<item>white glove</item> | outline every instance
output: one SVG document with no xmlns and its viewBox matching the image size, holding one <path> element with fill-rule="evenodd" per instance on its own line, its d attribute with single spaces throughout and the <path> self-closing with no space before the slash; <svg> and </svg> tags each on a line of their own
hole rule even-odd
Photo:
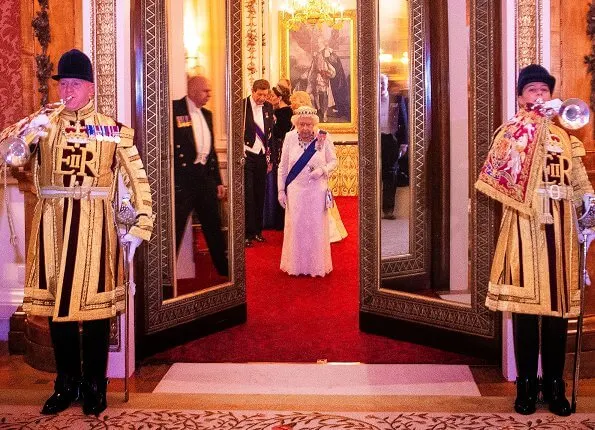
<svg viewBox="0 0 595 430">
<path fill-rule="evenodd" d="M 309 173 L 309 180 L 316 180 L 320 178 L 324 173 L 324 171 L 322 167 L 317 167 L 319 168 L 316 168 Z"/>
<path fill-rule="evenodd" d="M 563 102 L 559 99 L 553 99 L 544 103 L 543 105 L 545 109 L 551 109 L 557 112 L 560 110 L 562 103 Z"/>
<path fill-rule="evenodd" d="M 129 244 L 128 261 L 130 263 L 132 263 L 135 253 L 136 250 L 141 243 L 142 243 L 143 239 L 140 238 L 129 233 L 126 233 L 121 239 L 122 244 Z"/>
<path fill-rule="evenodd" d="M 33 128 L 44 127 L 48 125 L 50 121 L 47 115 L 45 114 L 40 114 L 33 118 L 29 125 L 29 126 Z"/>
<path fill-rule="evenodd" d="M 590 210 L 592 203 L 592 199 L 595 198 L 595 195 L 594 195 L 590 193 L 585 193 L 583 196 L 583 204 L 584 212 L 582 213 L 586 214 Z"/>
<path fill-rule="evenodd" d="M 595 238 L 595 230 L 592 228 L 586 228 L 580 233 L 579 234 L 579 243 L 583 243 L 584 240 L 587 248 L 588 250 L 591 243 Z"/>
<path fill-rule="evenodd" d="M 287 198 L 286 194 L 284 190 L 280 190 L 278 193 L 278 201 L 281 207 L 285 209 L 287 204 Z"/>
</svg>

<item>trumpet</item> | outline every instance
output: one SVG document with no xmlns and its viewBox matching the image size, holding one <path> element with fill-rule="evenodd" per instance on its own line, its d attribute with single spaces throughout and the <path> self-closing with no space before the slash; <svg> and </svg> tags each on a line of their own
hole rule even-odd
<svg viewBox="0 0 595 430">
<path fill-rule="evenodd" d="M 64 100 L 46 105 L 34 113 L 22 119 L 15 124 L 9 127 L 0 134 L 0 160 L 12 167 L 20 167 L 28 163 L 31 154 L 30 146 L 38 143 L 40 138 L 47 136 L 47 129 L 52 122 L 62 112 L 67 102 L 73 97 L 71 96 Z"/>
<path fill-rule="evenodd" d="M 572 130 L 576 130 L 581 128 L 588 124 L 590 119 L 590 111 L 587 103 L 577 98 L 570 98 L 563 102 L 559 99 L 555 99 L 545 102 L 539 100 L 535 101 L 537 105 L 541 105 L 545 115 L 551 119 L 558 116 L 561 125 L 565 128 Z"/>
</svg>

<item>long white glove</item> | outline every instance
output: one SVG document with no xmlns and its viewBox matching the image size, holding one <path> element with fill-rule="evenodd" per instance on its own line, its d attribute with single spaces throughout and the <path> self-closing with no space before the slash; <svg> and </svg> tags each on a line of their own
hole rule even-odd
<svg viewBox="0 0 595 430">
<path fill-rule="evenodd" d="M 316 180 L 320 178 L 325 172 L 323 168 L 321 167 L 320 167 L 313 169 L 309 174 L 309 180 Z"/>
<path fill-rule="evenodd" d="M 143 239 L 140 238 L 133 235 L 129 233 L 128 233 L 123 236 L 121 240 L 122 244 L 129 243 L 128 262 L 132 263 L 135 253 L 136 250 L 141 243 L 142 243 Z"/>
<path fill-rule="evenodd" d="M 287 198 L 286 193 L 284 190 L 280 190 L 278 193 L 278 200 L 281 207 L 285 209 L 287 204 Z"/>
</svg>

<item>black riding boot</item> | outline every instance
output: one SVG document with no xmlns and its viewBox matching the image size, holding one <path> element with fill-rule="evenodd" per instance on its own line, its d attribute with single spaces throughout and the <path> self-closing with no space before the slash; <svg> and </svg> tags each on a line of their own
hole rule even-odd
<svg viewBox="0 0 595 430">
<path fill-rule="evenodd" d="M 514 405 L 515 411 L 520 414 L 527 415 L 534 413 L 536 409 L 537 393 L 537 369 L 539 342 L 538 317 L 534 315 L 517 314 L 513 314 L 513 332 L 515 351 L 515 356 L 518 376 L 516 381 L 517 389 L 517 396 Z"/>
<path fill-rule="evenodd" d="M 42 414 L 56 414 L 63 411 L 68 408 L 71 404 L 79 399 L 80 391 L 81 368 L 79 346 L 79 332 L 78 323 L 74 322 L 70 322 L 54 323 L 50 318 L 49 323 L 50 333 L 54 350 L 56 364 L 57 376 L 54 387 L 54 392 L 45 403 L 41 411 Z"/>
<path fill-rule="evenodd" d="M 68 376 L 58 375 L 55 381 L 54 392 L 45 403 L 41 411 L 41 414 L 48 415 L 56 414 L 65 410 L 74 402 L 79 399 L 80 389 L 80 379 Z"/>
<path fill-rule="evenodd" d="M 571 414 L 571 407 L 565 395 L 565 384 L 563 377 L 566 349 L 567 328 L 568 322 L 566 319 L 555 317 L 544 317 L 542 319 L 542 354 L 543 376 L 543 391 L 544 399 L 549 405 L 549 410 L 553 413 L 560 416 L 567 416 Z"/>
<path fill-rule="evenodd" d="M 106 376 L 109 347 L 109 319 L 96 320 L 83 322 L 83 333 L 82 337 L 83 355 L 83 381 L 82 385 L 83 411 L 86 415 L 92 414 L 97 416 L 107 408 L 106 394 L 107 382 Z"/>
<path fill-rule="evenodd" d="M 83 399 L 83 411 L 85 415 L 91 415 L 99 416 L 107 407 L 106 395 L 107 383 L 107 379 L 105 378 L 101 380 L 89 379 L 85 378 L 81 387 Z"/>
</svg>

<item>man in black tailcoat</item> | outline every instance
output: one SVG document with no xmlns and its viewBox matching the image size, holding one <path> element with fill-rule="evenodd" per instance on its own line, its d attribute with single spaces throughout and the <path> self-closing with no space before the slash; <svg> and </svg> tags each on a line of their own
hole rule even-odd
<svg viewBox="0 0 595 430">
<path fill-rule="evenodd" d="M 228 276 L 228 263 L 224 238 L 221 228 L 221 221 L 218 202 L 225 197 L 225 189 L 222 183 L 214 141 L 212 112 L 203 107 L 210 98 L 211 87 L 208 79 L 203 76 L 193 76 L 188 78 L 188 95 L 182 99 L 173 101 L 174 174 L 175 186 L 175 214 L 176 246 L 179 251 L 188 218 L 194 212 L 199 220 L 215 267 L 220 275 Z"/>
<path fill-rule="evenodd" d="M 382 164 L 381 172 L 383 189 L 382 194 L 382 219 L 395 220 L 396 216 L 394 212 L 397 186 L 404 186 L 404 183 L 399 184 L 399 175 L 406 178 L 408 174 L 408 157 L 407 153 L 408 143 L 407 104 L 405 97 L 399 94 L 395 94 L 393 84 L 392 93 L 389 89 L 389 80 L 387 75 L 381 74 L 379 79 L 380 85 L 380 119 L 379 123 L 381 135 L 381 158 Z"/>
<path fill-rule="evenodd" d="M 245 247 L 253 247 L 253 241 L 262 242 L 266 241 L 262 235 L 266 177 L 267 172 L 272 168 L 271 160 L 275 159 L 276 155 L 272 134 L 274 122 L 274 110 L 272 105 L 266 101 L 270 88 L 269 81 L 260 78 L 253 83 L 251 95 L 244 99 L 244 110 L 245 114 L 244 123 L 245 175 L 245 226 L 246 230 Z"/>
</svg>

